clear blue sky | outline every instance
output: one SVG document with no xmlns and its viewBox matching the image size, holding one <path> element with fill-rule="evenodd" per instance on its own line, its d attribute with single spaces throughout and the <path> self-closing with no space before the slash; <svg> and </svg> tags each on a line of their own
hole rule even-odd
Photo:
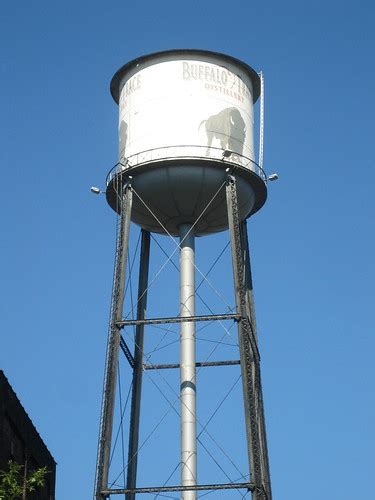
<svg viewBox="0 0 375 500">
<path fill-rule="evenodd" d="M 374 184 L 374 6 L 371 1 L 259 2 L 244 1 L 160 2 L 79 1 L 51 2 L 36 0 L 32 2 L 3 2 L 0 15 L 1 101 L 0 163 L 2 168 L 1 315 L 0 365 L 57 461 L 57 500 L 88 499 L 92 495 L 113 260 L 115 219 L 104 198 L 89 194 L 91 184 L 104 185 L 104 177 L 117 158 L 117 108 L 108 92 L 110 78 L 122 64 L 139 55 L 163 49 L 191 47 L 226 52 L 265 72 L 266 84 L 265 169 L 279 172 L 280 180 L 270 186 L 268 204 L 250 222 L 252 255 L 274 499 L 293 500 L 372 498 L 375 406 L 374 391 Z M 142 483 L 164 482 L 178 446 L 177 419 L 170 413 L 169 446 L 161 431 L 159 452 L 143 450 Z M 239 398 L 211 424 L 224 436 L 234 434 L 243 415 Z M 166 407 L 149 383 L 151 405 L 143 425 L 150 427 Z M 225 234 L 208 240 L 200 264 L 207 271 L 211 258 L 226 242 Z M 221 396 L 214 393 L 218 385 L 228 390 L 236 375 L 221 371 L 212 383 L 212 409 Z M 231 297 L 230 275 L 225 265 L 211 279 L 226 297 Z M 154 292 L 155 310 L 164 310 L 168 301 L 176 308 L 173 284 L 163 300 Z M 209 460 L 202 458 L 202 477 L 212 469 Z M 165 278 L 178 279 L 172 268 Z M 242 460 L 239 450 L 232 453 Z"/>
</svg>

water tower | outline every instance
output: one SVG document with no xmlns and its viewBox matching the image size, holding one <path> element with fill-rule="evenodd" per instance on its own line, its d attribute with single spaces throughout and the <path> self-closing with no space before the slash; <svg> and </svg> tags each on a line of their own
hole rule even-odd
<svg viewBox="0 0 375 500">
<path fill-rule="evenodd" d="M 107 176 L 106 199 L 118 216 L 118 225 L 113 290 L 105 370 L 94 498 L 98 500 L 120 494 L 130 500 L 145 494 L 178 494 L 185 500 L 195 500 L 201 491 L 241 489 L 251 493 L 253 500 L 271 500 L 271 491 L 251 275 L 246 219 L 259 210 L 267 200 L 266 177 L 261 167 L 262 160 L 255 161 L 253 124 L 254 120 L 253 106 L 262 93 L 262 79 L 256 71 L 246 64 L 230 56 L 202 50 L 170 50 L 140 57 L 124 65 L 114 76 L 111 83 L 112 96 L 119 106 L 119 161 Z M 238 325 L 239 361 L 242 379 L 247 448 L 248 480 L 240 482 L 200 484 L 197 466 L 197 426 L 196 383 L 196 324 L 200 322 L 230 320 Z M 145 325 L 178 323 L 180 330 L 180 363 L 161 367 L 179 368 L 180 432 L 180 459 L 181 483 L 173 486 L 139 486 L 136 481 L 141 407 L 142 379 L 145 367 L 143 353 Z M 236 307 L 233 313 L 195 315 L 195 238 L 229 229 Z M 151 233 L 161 233 L 177 238 L 180 257 L 179 288 L 180 310 L 177 316 L 148 318 L 146 314 Z M 132 367 L 131 409 L 126 483 L 123 488 L 110 487 L 108 480 L 116 390 L 118 357 L 122 348 Z M 123 309 L 130 225 L 131 221 L 142 228 L 137 309 L 136 320 L 123 318 Z M 122 329 L 135 325 L 135 348 L 132 354 L 122 338 Z M 205 362 L 206 367 L 230 364 L 234 361 Z"/>
</svg>

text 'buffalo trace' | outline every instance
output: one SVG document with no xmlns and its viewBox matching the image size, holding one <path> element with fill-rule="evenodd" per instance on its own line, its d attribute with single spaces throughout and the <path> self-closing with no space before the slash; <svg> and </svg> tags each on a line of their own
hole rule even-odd
<svg viewBox="0 0 375 500">
<path fill-rule="evenodd" d="M 250 91 L 240 77 L 234 74 L 225 68 L 193 63 L 183 62 L 182 65 L 182 75 L 184 80 L 199 80 L 208 83 L 217 84 L 215 85 L 225 87 L 237 92 L 241 96 L 245 96 L 250 98 Z M 213 86 L 212 90 L 216 90 Z"/>
</svg>

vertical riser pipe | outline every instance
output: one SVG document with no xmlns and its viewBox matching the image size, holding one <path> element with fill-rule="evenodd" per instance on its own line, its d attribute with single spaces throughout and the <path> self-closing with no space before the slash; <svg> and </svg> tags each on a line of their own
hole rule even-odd
<svg viewBox="0 0 375 500">
<path fill-rule="evenodd" d="M 180 338 L 180 386 L 181 408 L 181 480 L 183 486 L 197 485 L 196 417 L 196 382 L 195 365 L 196 361 L 195 332 L 195 326 L 194 322 L 181 323 Z M 180 230 L 180 317 L 195 316 L 195 271 L 194 260 L 195 256 L 194 235 L 190 225 L 181 225 Z M 196 491 L 186 491 L 181 494 L 182 500 L 196 500 Z"/>
</svg>

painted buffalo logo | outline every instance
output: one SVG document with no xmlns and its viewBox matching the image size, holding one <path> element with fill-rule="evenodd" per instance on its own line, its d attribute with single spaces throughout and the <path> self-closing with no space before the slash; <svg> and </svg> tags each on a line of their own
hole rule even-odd
<svg viewBox="0 0 375 500">
<path fill-rule="evenodd" d="M 202 121 L 199 128 L 204 124 L 207 138 L 207 146 L 210 148 L 214 139 L 219 139 L 221 148 L 232 151 L 239 154 L 242 154 L 246 135 L 246 128 L 245 123 L 238 109 L 233 107 L 230 107 L 223 110 L 216 114 L 211 116 L 207 119 Z"/>
</svg>

